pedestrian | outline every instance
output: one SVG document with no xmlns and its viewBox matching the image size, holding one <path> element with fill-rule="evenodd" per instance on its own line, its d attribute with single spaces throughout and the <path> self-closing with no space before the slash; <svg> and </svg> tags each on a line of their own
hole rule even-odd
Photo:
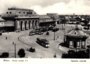
<svg viewBox="0 0 90 64">
<path fill-rule="evenodd" d="M 54 58 L 56 58 L 57 57 L 55 53 Z"/>
<path fill-rule="evenodd" d="M 7 37 L 6 35 L 6 39 L 7 41 Z"/>
<path fill-rule="evenodd" d="M 19 41 L 19 36 L 18 39 Z"/>
<path fill-rule="evenodd" d="M 59 36 L 56 37 L 59 38 Z"/>
</svg>

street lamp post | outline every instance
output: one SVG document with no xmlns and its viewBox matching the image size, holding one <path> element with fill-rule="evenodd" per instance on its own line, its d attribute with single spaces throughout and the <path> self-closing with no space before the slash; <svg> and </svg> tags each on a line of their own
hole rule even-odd
<svg viewBox="0 0 90 64">
<path fill-rule="evenodd" d="M 16 59 L 16 45 L 13 41 L 14 49 L 14 55 Z"/>
<path fill-rule="evenodd" d="M 55 32 L 56 32 L 60 29 L 56 28 L 52 28 L 54 29 L 52 30 L 54 33 L 54 39 L 55 41 L 55 36 L 56 36 Z"/>
<path fill-rule="evenodd" d="M 55 39 L 55 31 L 54 33 L 54 41 Z"/>
</svg>

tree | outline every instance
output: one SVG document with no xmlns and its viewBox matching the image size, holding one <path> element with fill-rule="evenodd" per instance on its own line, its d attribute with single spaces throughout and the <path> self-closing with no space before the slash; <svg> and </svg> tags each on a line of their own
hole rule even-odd
<svg viewBox="0 0 90 64">
<path fill-rule="evenodd" d="M 0 58 L 8 58 L 9 57 L 9 53 L 7 52 L 3 52 L 1 56 L 0 54 Z"/>
<path fill-rule="evenodd" d="M 25 57 L 25 50 L 21 48 L 22 49 L 19 49 L 18 53 L 19 57 Z"/>
</svg>

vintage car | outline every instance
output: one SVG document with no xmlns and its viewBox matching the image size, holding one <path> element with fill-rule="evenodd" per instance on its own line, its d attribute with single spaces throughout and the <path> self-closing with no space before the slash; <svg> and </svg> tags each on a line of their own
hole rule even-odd
<svg viewBox="0 0 90 64">
<path fill-rule="evenodd" d="M 37 43 L 42 46 L 46 48 L 50 47 L 49 46 L 49 44 L 47 40 L 45 39 L 43 39 L 37 38 L 36 44 Z"/>
<path fill-rule="evenodd" d="M 29 32 L 29 36 L 38 35 L 42 35 L 44 33 L 39 30 L 33 30 Z"/>
</svg>

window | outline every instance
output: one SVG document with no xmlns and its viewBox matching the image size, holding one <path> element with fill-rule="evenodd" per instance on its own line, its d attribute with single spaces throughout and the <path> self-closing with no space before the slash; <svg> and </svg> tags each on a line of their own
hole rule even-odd
<svg viewBox="0 0 90 64">
<path fill-rule="evenodd" d="M 71 41 L 70 40 L 70 45 L 73 46 L 73 42 Z"/>
<path fill-rule="evenodd" d="M 73 48 L 73 43 L 74 42 L 70 41 L 69 46 L 71 48 Z"/>
<path fill-rule="evenodd" d="M 7 12 L 6 12 L 7 14 L 9 13 Z"/>
<path fill-rule="evenodd" d="M 85 48 L 86 44 L 85 46 L 85 42 L 82 42 L 82 48 Z"/>
<path fill-rule="evenodd" d="M 24 14 L 26 13 L 24 12 L 23 12 Z"/>
<path fill-rule="evenodd" d="M 32 12 L 27 12 L 27 14 L 32 14 Z"/>
<path fill-rule="evenodd" d="M 77 48 L 81 47 L 80 46 L 80 42 L 77 42 Z"/>
<path fill-rule="evenodd" d="M 19 14 L 21 13 L 20 11 Z"/>
<path fill-rule="evenodd" d="M 8 12 L 11 14 L 13 12 Z"/>
</svg>

